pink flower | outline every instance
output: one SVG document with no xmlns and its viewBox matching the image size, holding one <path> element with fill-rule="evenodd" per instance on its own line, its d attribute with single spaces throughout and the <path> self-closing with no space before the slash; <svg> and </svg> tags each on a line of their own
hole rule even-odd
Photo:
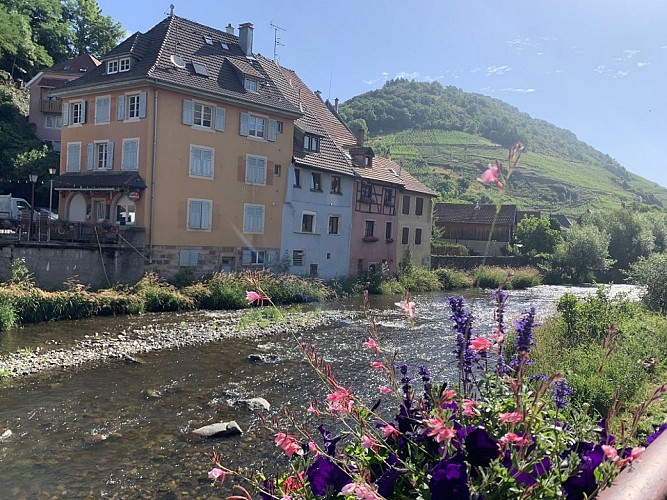
<svg viewBox="0 0 667 500">
<path fill-rule="evenodd" d="M 372 362 L 371 365 L 371 367 L 380 371 L 385 371 L 387 370 L 384 364 L 380 362 Z"/>
<path fill-rule="evenodd" d="M 477 180 L 484 184 L 488 184 L 495 183 L 501 191 L 504 189 L 502 184 L 499 179 L 499 175 L 501 174 L 501 168 L 500 164 L 498 160 L 493 164 L 489 164 L 487 169 Z"/>
<path fill-rule="evenodd" d="M 503 447 L 509 444 L 514 444 L 520 447 L 527 446 L 531 444 L 531 440 L 529 438 L 513 433 L 509 432 L 499 439 L 500 443 Z"/>
<path fill-rule="evenodd" d="M 371 437 L 367 435 L 363 435 L 361 439 L 361 444 L 362 448 L 367 449 L 372 449 L 377 452 L 379 447 L 378 443 Z"/>
<path fill-rule="evenodd" d="M 307 410 L 307 412 L 316 416 L 319 416 L 320 414 L 320 413 L 316 406 L 316 403 L 311 403 Z"/>
<path fill-rule="evenodd" d="M 470 341 L 470 346 L 473 350 L 478 351 L 485 352 L 489 350 L 492 346 L 492 342 L 486 338 L 482 337 L 478 337 Z"/>
<path fill-rule="evenodd" d="M 502 344 L 504 341 L 504 334 L 497 328 L 494 329 L 494 333 L 490 335 L 490 338 L 497 342 L 498 344 Z"/>
<path fill-rule="evenodd" d="M 414 306 L 415 308 L 415 303 L 411 301 L 404 300 L 394 304 L 398 307 L 401 308 L 406 317 L 410 319 L 414 319 L 415 315 Z"/>
<path fill-rule="evenodd" d="M 370 337 L 368 341 L 363 343 L 362 345 L 372 350 L 376 353 L 376 355 L 380 354 L 380 350 L 374 338 Z"/>
<path fill-rule="evenodd" d="M 399 436 L 399 432 L 395 427 L 390 424 L 386 424 L 388 425 L 378 427 L 383 432 L 383 439 L 387 439 L 390 437 L 397 437 Z"/>
<path fill-rule="evenodd" d="M 304 451 L 302 447 L 298 442 L 295 436 L 280 432 L 275 435 L 275 442 L 276 446 L 280 446 L 288 457 L 290 457 L 295 454 L 299 455 L 303 455 Z"/>
<path fill-rule="evenodd" d="M 455 390 L 447 390 L 442 392 L 441 397 L 441 402 L 445 403 L 450 402 L 455 398 L 456 392 Z"/>
<path fill-rule="evenodd" d="M 351 414 L 354 404 L 351 393 L 346 389 L 339 387 L 336 391 L 326 396 L 329 412 L 336 414 Z"/>
<path fill-rule="evenodd" d="M 314 442 L 313 443 L 312 441 L 308 443 L 308 447 L 309 451 L 313 453 L 314 456 L 318 456 L 319 454 L 319 450 L 317 446 Z"/>
<path fill-rule="evenodd" d="M 645 451 L 645 447 L 635 447 L 631 450 L 629 458 L 630 458 L 630 461 L 633 461 L 639 458 L 639 457 Z"/>
<path fill-rule="evenodd" d="M 341 491 L 341 494 L 346 495 L 353 495 L 358 500 L 380 500 L 383 498 L 374 491 L 372 487 L 366 484 L 352 482 L 344 486 Z"/>
<path fill-rule="evenodd" d="M 464 407 L 463 414 L 465 416 L 471 417 L 475 416 L 473 409 L 476 405 L 476 401 L 467 399 L 463 399 L 463 409 Z"/>
<path fill-rule="evenodd" d="M 435 418 L 429 419 L 425 422 L 430 429 L 426 432 L 428 436 L 435 436 L 437 442 L 440 443 L 446 442 L 450 440 L 456 436 L 456 429 L 449 427 L 447 427 L 445 422 L 440 418 L 439 417 Z"/>
<path fill-rule="evenodd" d="M 379 386 L 379 391 L 381 394 L 386 395 L 390 394 L 393 392 L 391 388 L 385 386 L 381 386 L 380 388 Z"/>
<path fill-rule="evenodd" d="M 512 412 L 508 413 L 502 413 L 500 416 L 500 421 L 504 423 L 518 423 L 522 421 L 523 417 L 522 413 L 518 412 Z"/>
<path fill-rule="evenodd" d="M 612 446 L 606 445 L 602 445 L 602 449 L 606 458 L 609 460 L 613 462 L 617 461 L 619 459 L 617 449 Z"/>
<path fill-rule="evenodd" d="M 213 479 L 214 483 L 218 478 L 221 478 L 221 483 L 224 482 L 226 476 L 226 472 L 221 469 L 216 467 L 216 468 L 211 469 L 208 473 L 208 477 L 209 479 Z"/>
<path fill-rule="evenodd" d="M 254 291 L 246 291 L 246 300 L 251 304 L 255 302 L 259 303 L 263 303 L 263 301 L 268 298 Z"/>
</svg>

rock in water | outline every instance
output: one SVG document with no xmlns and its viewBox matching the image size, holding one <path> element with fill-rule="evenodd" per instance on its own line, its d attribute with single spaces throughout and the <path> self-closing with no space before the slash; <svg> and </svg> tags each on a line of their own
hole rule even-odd
<svg viewBox="0 0 667 500">
<path fill-rule="evenodd" d="M 238 424 L 234 421 L 229 421 L 227 422 L 221 422 L 205 426 L 194 430 L 192 433 L 198 436 L 207 438 L 226 437 L 237 435 L 241 435 L 243 433 Z"/>
<path fill-rule="evenodd" d="M 0 428 L 0 442 L 4 441 L 8 439 L 12 436 L 12 432 L 11 430 L 6 428 L 4 429 Z"/>
<path fill-rule="evenodd" d="M 255 398 L 246 399 L 237 401 L 235 404 L 245 406 L 252 411 L 269 411 L 271 406 L 269 402 L 265 399 L 261 397 L 257 397 Z"/>
</svg>

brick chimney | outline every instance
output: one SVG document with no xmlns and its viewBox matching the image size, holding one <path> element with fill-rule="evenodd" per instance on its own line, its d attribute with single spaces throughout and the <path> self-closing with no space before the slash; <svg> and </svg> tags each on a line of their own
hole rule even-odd
<svg viewBox="0 0 667 500">
<path fill-rule="evenodd" d="M 244 23 L 239 26 L 239 43 L 246 56 L 252 56 L 253 34 L 253 27 L 252 23 Z"/>
<path fill-rule="evenodd" d="M 364 145 L 365 134 L 363 128 L 360 127 L 357 131 L 355 135 L 356 137 L 356 145 L 359 147 L 363 147 Z"/>
<path fill-rule="evenodd" d="M 234 27 L 230 24 L 232 23 L 228 23 L 228 24 L 226 28 L 226 33 L 229 34 L 234 35 Z"/>
</svg>

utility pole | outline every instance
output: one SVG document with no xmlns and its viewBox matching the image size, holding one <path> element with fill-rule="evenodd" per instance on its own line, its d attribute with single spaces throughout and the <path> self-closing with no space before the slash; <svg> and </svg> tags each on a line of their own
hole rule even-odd
<svg viewBox="0 0 667 500">
<path fill-rule="evenodd" d="M 274 47 L 273 58 L 274 62 L 277 62 L 277 47 L 280 46 L 285 46 L 282 42 L 281 44 L 280 38 L 277 36 L 278 30 L 285 31 L 287 30 L 285 29 L 280 27 L 270 22 L 271 29 L 272 27 L 274 31 Z"/>
</svg>

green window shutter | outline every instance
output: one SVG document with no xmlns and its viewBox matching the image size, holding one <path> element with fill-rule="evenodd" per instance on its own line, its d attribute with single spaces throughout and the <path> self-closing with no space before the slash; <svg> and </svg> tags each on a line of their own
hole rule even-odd
<svg viewBox="0 0 667 500">
<path fill-rule="evenodd" d="M 248 136 L 249 132 L 249 114 L 247 113 L 241 112 L 240 115 L 240 132 L 239 132 L 241 136 Z"/>
<path fill-rule="evenodd" d="M 147 93 L 144 91 L 139 94 L 139 118 L 145 118 L 146 116 Z"/>
<path fill-rule="evenodd" d="M 278 128 L 278 123 L 276 120 L 270 119 L 269 118 L 268 140 L 271 141 L 275 141 L 277 140 Z"/>
<path fill-rule="evenodd" d="M 88 143 L 87 146 L 87 167 L 88 171 L 93 169 L 94 161 L 94 144 L 92 143 Z"/>
<path fill-rule="evenodd" d="M 126 96 L 122 95 L 117 97 L 117 120 L 124 120 L 125 118 L 125 97 Z"/>
<path fill-rule="evenodd" d="M 111 169 L 113 168 L 114 145 L 114 144 L 113 140 L 108 142 L 108 147 L 106 163 L 105 167 Z"/>
<path fill-rule="evenodd" d="M 225 108 L 217 107 L 215 109 L 215 131 L 224 131 L 225 129 L 226 112 Z"/>
<path fill-rule="evenodd" d="M 182 123 L 186 125 L 193 125 L 193 101 L 185 99 L 183 101 L 182 119 Z"/>
</svg>

